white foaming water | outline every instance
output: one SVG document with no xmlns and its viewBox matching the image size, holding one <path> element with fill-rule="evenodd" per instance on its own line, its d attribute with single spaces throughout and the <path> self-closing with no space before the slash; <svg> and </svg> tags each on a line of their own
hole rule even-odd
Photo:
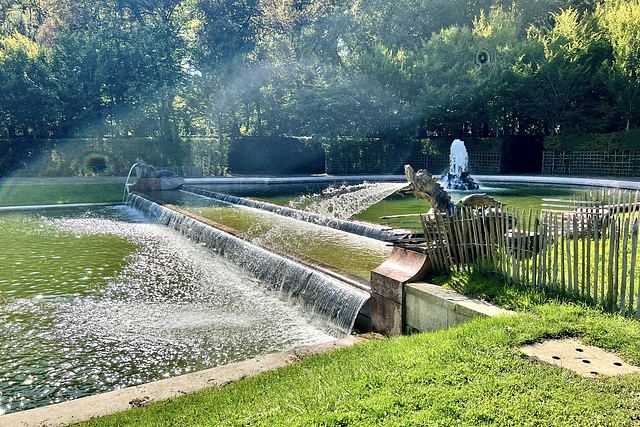
<svg viewBox="0 0 640 427">
<path fill-rule="evenodd" d="M 100 208 L 98 217 L 44 217 L 0 217 L 0 234 L 5 245 L 21 254 L 0 279 L 0 413 L 17 411 L 134 385 L 288 349 L 332 340 L 334 336 L 314 326 L 300 306 L 286 300 L 268 284 L 255 278 L 222 257 L 204 249 L 202 244 L 158 224 L 122 222 L 111 217 L 137 220 L 132 210 Z M 107 210 L 106 218 L 99 216 Z"/>
<path fill-rule="evenodd" d="M 298 209 L 302 209 L 326 217 L 346 220 L 363 211 L 394 193 L 398 190 L 406 185 L 406 183 L 366 183 L 354 185 L 342 185 L 339 187 L 330 187 L 319 194 L 307 195 L 290 202 L 290 206 Z"/>
<path fill-rule="evenodd" d="M 461 139 L 457 139 L 452 142 L 450 149 L 450 164 L 449 173 L 456 176 L 460 176 L 464 172 L 468 171 L 468 153 L 464 143 Z"/>
</svg>

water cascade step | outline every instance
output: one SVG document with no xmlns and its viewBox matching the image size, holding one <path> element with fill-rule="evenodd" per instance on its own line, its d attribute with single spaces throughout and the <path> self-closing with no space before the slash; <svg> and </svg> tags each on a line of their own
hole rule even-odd
<svg viewBox="0 0 640 427">
<path fill-rule="evenodd" d="M 336 336 L 349 334 L 360 310 L 369 297 L 368 293 L 291 260 L 275 254 L 241 239 L 135 194 L 130 194 L 127 203 L 151 220 L 176 230 L 191 240 L 226 258 L 292 301 L 301 305 L 313 320 L 320 321 L 330 334 Z"/>
<path fill-rule="evenodd" d="M 232 204 L 246 206 L 271 212 L 280 215 L 294 218 L 303 221 L 343 231 L 354 234 L 379 240 L 390 240 L 396 238 L 397 231 L 376 224 L 344 220 L 327 217 L 321 215 L 271 203 L 247 198 L 239 197 L 191 186 L 183 185 L 180 190 Z"/>
</svg>

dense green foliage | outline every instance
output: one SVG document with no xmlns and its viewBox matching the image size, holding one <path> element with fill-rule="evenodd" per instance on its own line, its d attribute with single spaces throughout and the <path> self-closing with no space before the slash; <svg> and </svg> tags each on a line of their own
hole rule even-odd
<svg viewBox="0 0 640 427">
<path fill-rule="evenodd" d="M 445 137 L 474 137 L 532 135 L 543 137 L 581 133 L 607 133 L 639 127 L 640 75 L 640 0 L 530 0 L 514 3 L 501 0 L 406 0 L 392 1 L 288 0 L 277 2 L 266 0 L 73 0 L 62 2 L 47 0 L 0 0 L 0 139 L 0 157 L 20 159 L 39 147 L 24 140 L 79 137 L 151 137 L 167 155 L 167 164 L 188 162 L 180 137 L 186 135 L 213 136 L 222 141 L 239 136 L 310 136 L 318 138 L 382 138 L 393 144 L 406 138 Z"/>
<path fill-rule="evenodd" d="M 480 319 L 448 330 L 376 341 L 304 359 L 299 364 L 244 380 L 217 390 L 208 390 L 135 410 L 86 422 L 81 426 L 155 426 L 159 425 L 240 426 L 302 425 L 307 426 L 366 426 L 449 425 L 453 426 L 504 425 L 604 426 L 637 425 L 639 418 L 640 376 L 584 378 L 572 371 L 531 361 L 517 348 L 522 345 L 553 338 L 576 337 L 588 345 L 596 345 L 618 353 L 630 363 L 640 362 L 640 324 L 636 321 L 606 314 L 579 304 L 560 301 L 521 287 L 506 286 L 500 282 L 472 276 L 456 278 L 468 289 L 520 311 L 517 316 Z"/>
</svg>

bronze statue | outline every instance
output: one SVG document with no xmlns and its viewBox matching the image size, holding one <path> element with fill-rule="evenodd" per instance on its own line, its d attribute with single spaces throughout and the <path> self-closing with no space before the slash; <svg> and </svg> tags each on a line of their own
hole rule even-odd
<svg viewBox="0 0 640 427">
<path fill-rule="evenodd" d="M 464 197 L 456 204 L 453 203 L 449 195 L 439 182 L 439 178 L 435 178 L 430 172 L 425 169 L 420 169 L 416 173 L 410 165 L 405 165 L 405 173 L 409 185 L 397 191 L 403 196 L 407 193 L 413 193 L 417 199 L 423 199 L 428 201 L 431 205 L 431 211 L 453 215 L 459 207 L 468 207 L 472 208 L 489 207 L 500 207 L 505 205 L 484 193 L 468 195 Z"/>
</svg>

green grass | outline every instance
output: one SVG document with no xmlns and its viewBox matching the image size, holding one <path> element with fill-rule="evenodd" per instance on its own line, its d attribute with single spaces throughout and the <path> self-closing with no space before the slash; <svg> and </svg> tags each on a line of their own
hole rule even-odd
<svg viewBox="0 0 640 427">
<path fill-rule="evenodd" d="M 563 301 L 551 296 L 539 296 L 523 288 L 504 286 L 496 279 L 488 279 L 479 275 L 459 275 L 452 278 L 439 278 L 450 287 L 462 286 L 477 296 L 484 296 L 520 311 L 518 316 L 481 319 L 444 331 L 374 341 L 322 355 L 305 358 L 301 363 L 239 382 L 217 390 L 209 390 L 88 422 L 81 426 L 244 426 L 303 425 L 307 426 L 512 425 L 539 426 L 640 425 L 640 375 L 617 378 L 586 379 L 570 371 L 531 362 L 517 349 L 521 345 L 556 337 L 576 337 L 591 345 L 596 345 L 617 353 L 631 363 L 640 364 L 640 323 L 606 313 L 579 303 Z"/>
<path fill-rule="evenodd" d="M 75 203 L 88 203 L 115 202 L 122 201 L 123 196 L 124 184 L 117 182 L 70 181 L 56 182 L 58 181 L 47 182 L 0 181 L 0 206 L 20 206 L 54 204 Z"/>
</svg>

